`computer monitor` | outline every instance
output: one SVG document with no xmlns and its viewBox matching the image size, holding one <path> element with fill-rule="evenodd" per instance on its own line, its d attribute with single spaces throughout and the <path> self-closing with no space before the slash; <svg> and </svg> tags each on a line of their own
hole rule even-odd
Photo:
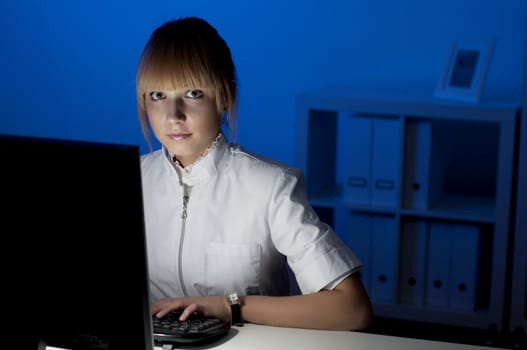
<svg viewBox="0 0 527 350">
<path fill-rule="evenodd" d="M 2 245 L 1 274 L 3 294 L 0 310 L 9 323 L 2 325 L 3 341 L 12 341 L 20 349 L 40 349 L 50 346 L 68 349 L 96 350 L 153 349 L 148 290 L 148 274 L 145 240 L 139 150 L 137 146 L 10 135 L 0 135 L 0 196 L 2 203 L 0 226 Z"/>
</svg>

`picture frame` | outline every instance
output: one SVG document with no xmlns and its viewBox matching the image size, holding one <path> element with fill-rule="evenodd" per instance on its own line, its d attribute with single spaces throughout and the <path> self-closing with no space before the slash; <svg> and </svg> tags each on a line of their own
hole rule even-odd
<svg viewBox="0 0 527 350">
<path fill-rule="evenodd" d="M 451 46 L 446 65 L 440 80 L 435 90 L 434 97 L 441 99 L 449 99 L 458 100 L 475 103 L 479 102 L 485 83 L 496 44 L 496 39 L 488 40 L 459 40 L 454 42 Z"/>
</svg>

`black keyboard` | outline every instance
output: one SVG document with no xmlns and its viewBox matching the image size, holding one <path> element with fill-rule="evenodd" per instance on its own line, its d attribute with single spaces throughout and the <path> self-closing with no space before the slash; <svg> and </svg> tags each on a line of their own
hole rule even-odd
<svg viewBox="0 0 527 350">
<path fill-rule="evenodd" d="M 178 344 L 202 343 L 211 341 L 219 338 L 227 334 L 230 328 L 230 323 L 217 318 L 209 318 L 197 313 L 192 314 L 186 321 L 180 321 L 179 318 L 181 311 L 175 311 L 168 314 L 162 318 L 152 317 L 153 332 L 154 340 L 156 344 L 162 344 L 167 343 Z"/>
</svg>

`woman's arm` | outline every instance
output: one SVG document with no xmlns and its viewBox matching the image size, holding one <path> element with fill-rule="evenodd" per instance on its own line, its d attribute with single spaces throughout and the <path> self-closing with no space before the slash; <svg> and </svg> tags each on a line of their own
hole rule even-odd
<svg viewBox="0 0 527 350">
<path fill-rule="evenodd" d="M 283 297 L 249 296 L 242 298 L 242 316 L 245 321 L 253 323 L 277 326 L 334 330 L 364 330 L 370 325 L 372 318 L 372 307 L 368 296 L 357 274 L 353 274 L 342 281 L 332 290 L 325 290 L 310 294 Z"/>
<path fill-rule="evenodd" d="M 276 326 L 332 330 L 364 330 L 370 325 L 372 318 L 372 307 L 368 296 L 357 274 L 352 274 L 339 283 L 333 290 L 325 290 L 310 294 L 278 297 L 266 296 L 249 296 L 241 297 L 242 317 L 245 321 L 252 323 Z M 211 297 L 191 297 L 164 299 L 157 302 L 152 306 L 152 312 L 160 318 L 171 310 L 184 309 L 182 320 L 193 312 L 200 312 L 206 316 L 217 317 L 230 320 L 230 309 L 224 296 L 213 296 Z"/>
</svg>

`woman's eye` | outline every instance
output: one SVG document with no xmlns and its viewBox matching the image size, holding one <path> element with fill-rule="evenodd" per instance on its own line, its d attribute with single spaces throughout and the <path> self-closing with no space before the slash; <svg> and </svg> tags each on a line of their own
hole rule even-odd
<svg viewBox="0 0 527 350">
<path fill-rule="evenodd" d="M 195 99 L 199 98 L 203 96 L 203 91 L 199 90 L 188 90 L 187 92 L 186 90 L 185 96 L 189 98 Z"/>
<path fill-rule="evenodd" d="M 152 91 L 154 92 L 150 92 L 150 96 L 153 101 L 155 101 L 160 100 L 165 98 L 165 94 L 163 92 L 157 91 Z"/>
</svg>

